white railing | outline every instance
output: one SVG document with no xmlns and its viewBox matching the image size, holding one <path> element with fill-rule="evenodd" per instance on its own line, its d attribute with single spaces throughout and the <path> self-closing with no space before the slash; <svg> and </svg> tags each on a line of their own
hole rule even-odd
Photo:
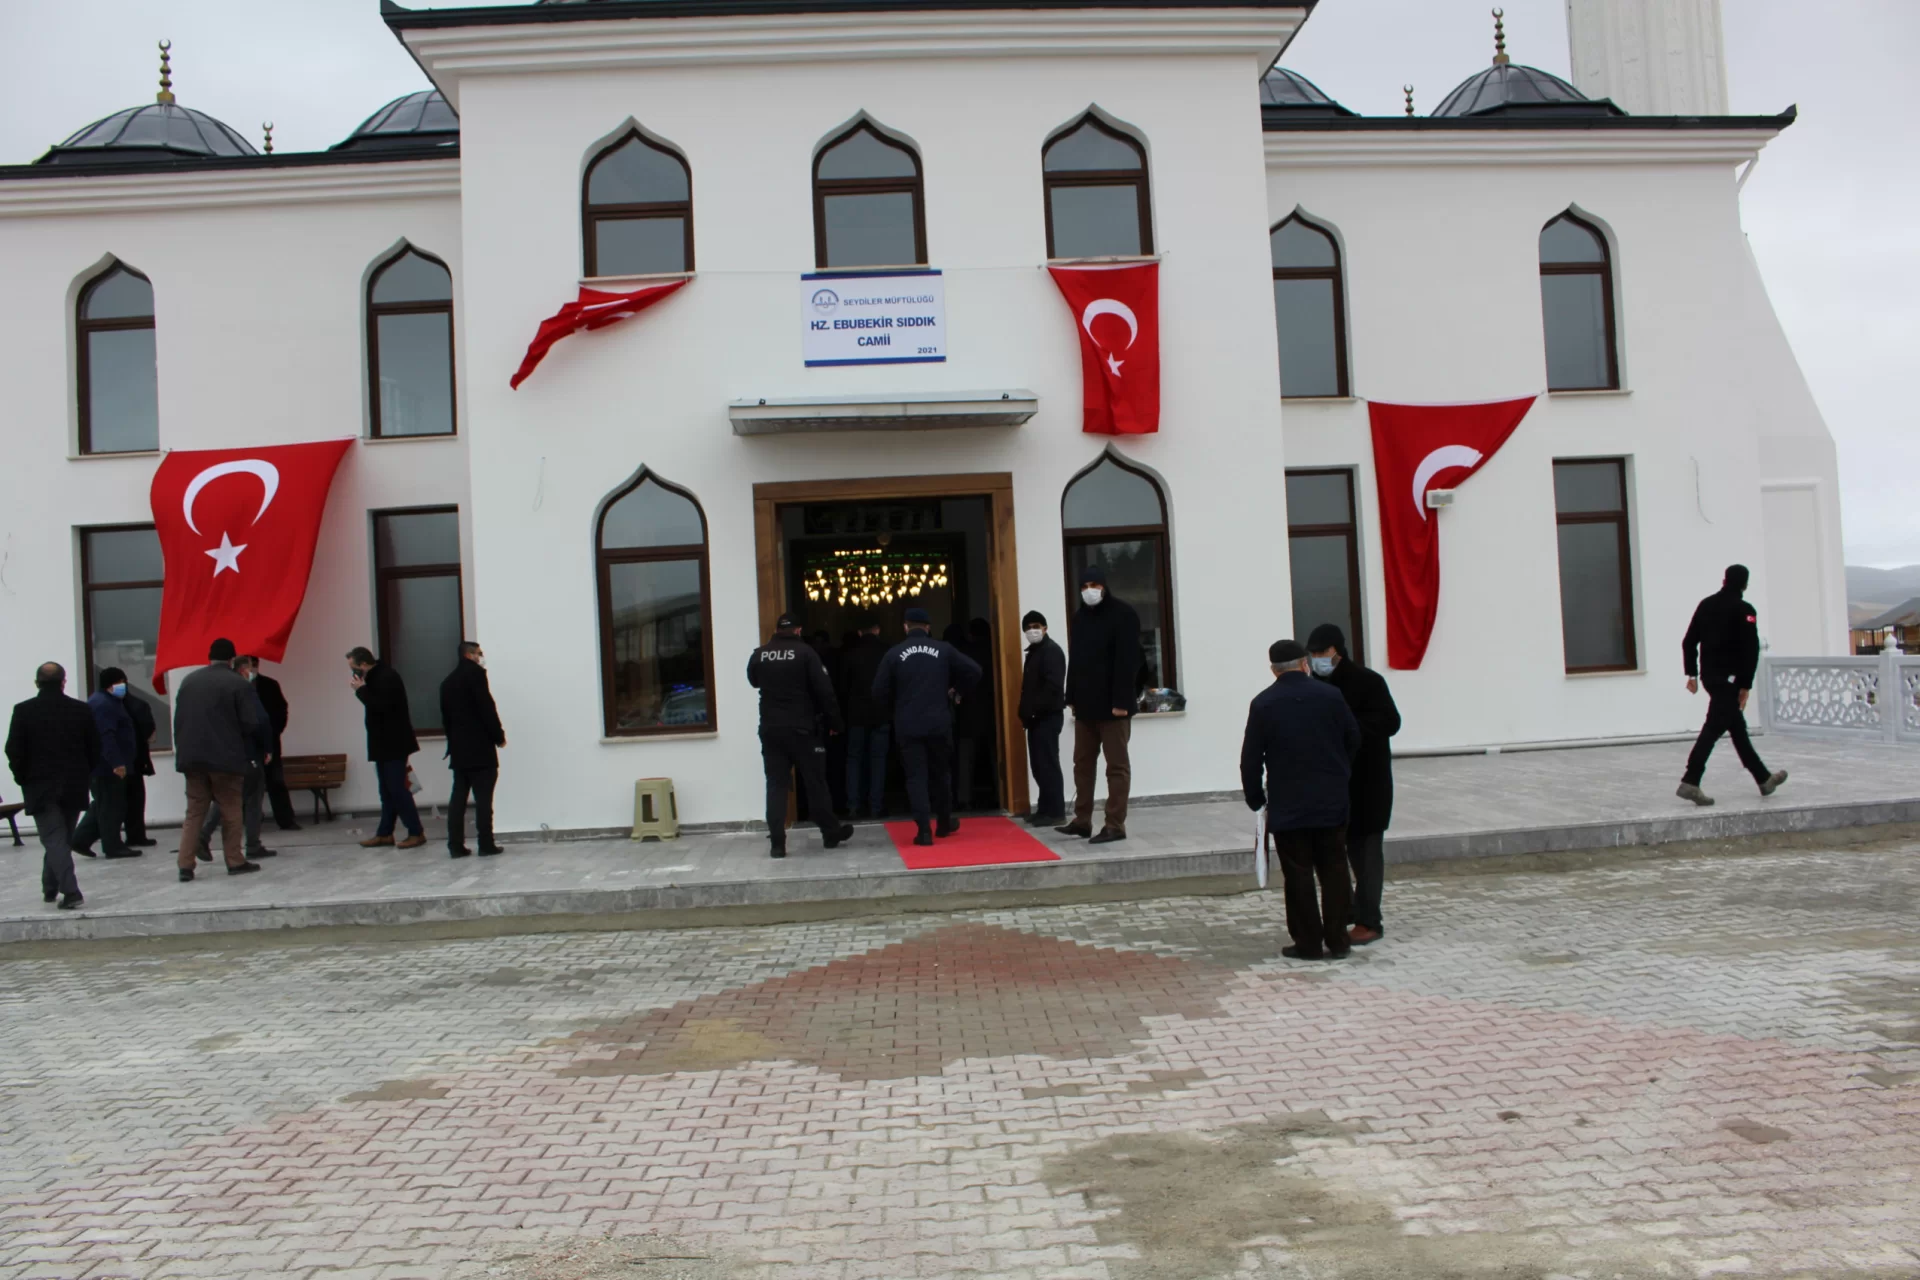
<svg viewBox="0 0 1920 1280">
<path fill-rule="evenodd" d="M 1761 723 L 1767 730 L 1851 739 L 1920 744 L 1920 656 L 1905 655 L 1889 650 L 1873 656 L 1809 658 L 1763 657 L 1758 681 Z"/>
</svg>

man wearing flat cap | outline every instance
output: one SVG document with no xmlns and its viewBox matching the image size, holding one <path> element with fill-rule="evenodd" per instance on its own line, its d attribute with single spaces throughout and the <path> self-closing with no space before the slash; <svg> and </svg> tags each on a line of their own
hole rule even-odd
<svg viewBox="0 0 1920 1280">
<path fill-rule="evenodd" d="M 927 847 L 957 831 L 951 783 L 953 696 L 969 691 L 982 677 L 982 667 L 952 644 L 930 637 L 930 614 L 914 606 L 905 611 L 906 638 L 883 656 L 874 680 L 873 697 L 893 708 L 894 738 L 900 751 L 912 815 L 918 827 L 914 844 Z M 938 816 L 937 833 L 931 822 Z"/>
<path fill-rule="evenodd" d="M 1308 649 L 1288 638 L 1269 647 L 1269 663 L 1276 680 L 1251 703 L 1241 757 L 1244 794 L 1250 810 L 1267 810 L 1267 832 L 1277 851 L 1283 877 L 1287 927 L 1294 944 L 1281 949 L 1284 956 L 1304 960 L 1340 959 L 1348 955 L 1352 888 L 1345 845 L 1352 763 L 1363 742 L 1360 727 L 1340 691 L 1309 676 Z"/>
<path fill-rule="evenodd" d="M 830 678 L 818 653 L 803 640 L 801 623 L 784 613 L 776 620 L 774 637 L 754 650 L 747 667 L 748 682 L 760 691 L 760 726 L 767 795 L 766 813 L 772 858 L 786 857 L 786 823 L 790 778 L 796 771 L 807 796 L 809 814 L 819 825 L 826 848 L 831 849 L 853 836 L 854 828 L 835 817 L 825 773 L 827 735 L 841 732 L 843 723 Z"/>
</svg>

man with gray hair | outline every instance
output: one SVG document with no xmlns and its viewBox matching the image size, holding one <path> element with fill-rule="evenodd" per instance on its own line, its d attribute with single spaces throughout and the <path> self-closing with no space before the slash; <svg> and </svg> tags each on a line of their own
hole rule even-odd
<svg viewBox="0 0 1920 1280">
<path fill-rule="evenodd" d="M 65 670 L 59 663 L 45 662 L 35 672 L 36 697 L 14 706 L 4 750 L 14 777 L 21 788 L 24 811 L 33 819 L 44 850 L 42 880 L 44 901 L 71 911 L 84 903 L 72 861 L 72 835 L 89 797 L 89 782 L 101 759 L 101 744 L 93 715 L 86 703 L 64 696 Z"/>
<path fill-rule="evenodd" d="M 1348 954 L 1352 888 L 1345 844 L 1352 763 L 1362 744 L 1362 731 L 1341 693 L 1308 675 L 1308 649 L 1290 638 L 1269 647 L 1269 661 L 1275 682 L 1253 700 L 1243 742 L 1241 769 L 1246 802 L 1252 811 L 1267 810 L 1267 833 L 1276 848 L 1283 876 L 1287 927 L 1294 944 L 1282 949 L 1283 956 L 1303 960 L 1342 959 Z M 1319 902 L 1316 907 L 1315 879 L 1319 881 Z"/>
</svg>

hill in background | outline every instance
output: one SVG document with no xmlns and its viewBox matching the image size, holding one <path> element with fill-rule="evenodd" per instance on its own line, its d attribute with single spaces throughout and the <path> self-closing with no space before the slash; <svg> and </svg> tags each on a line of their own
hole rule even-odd
<svg viewBox="0 0 1920 1280">
<path fill-rule="evenodd" d="M 1920 594 L 1920 564 L 1891 569 L 1882 569 L 1859 566 L 1846 566 L 1846 576 L 1850 621 L 1857 621 L 1880 614 Z"/>
</svg>

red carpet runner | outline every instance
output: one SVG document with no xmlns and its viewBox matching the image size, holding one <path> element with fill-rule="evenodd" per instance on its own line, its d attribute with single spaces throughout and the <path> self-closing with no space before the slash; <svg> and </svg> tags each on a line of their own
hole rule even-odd
<svg viewBox="0 0 1920 1280">
<path fill-rule="evenodd" d="M 1060 860 L 1058 855 L 1009 818 L 1000 816 L 962 817 L 959 831 L 954 835 L 938 839 L 933 847 L 918 847 L 913 844 L 917 829 L 912 821 L 888 822 L 885 828 L 908 869 L 917 870 L 1054 861 Z"/>
</svg>

